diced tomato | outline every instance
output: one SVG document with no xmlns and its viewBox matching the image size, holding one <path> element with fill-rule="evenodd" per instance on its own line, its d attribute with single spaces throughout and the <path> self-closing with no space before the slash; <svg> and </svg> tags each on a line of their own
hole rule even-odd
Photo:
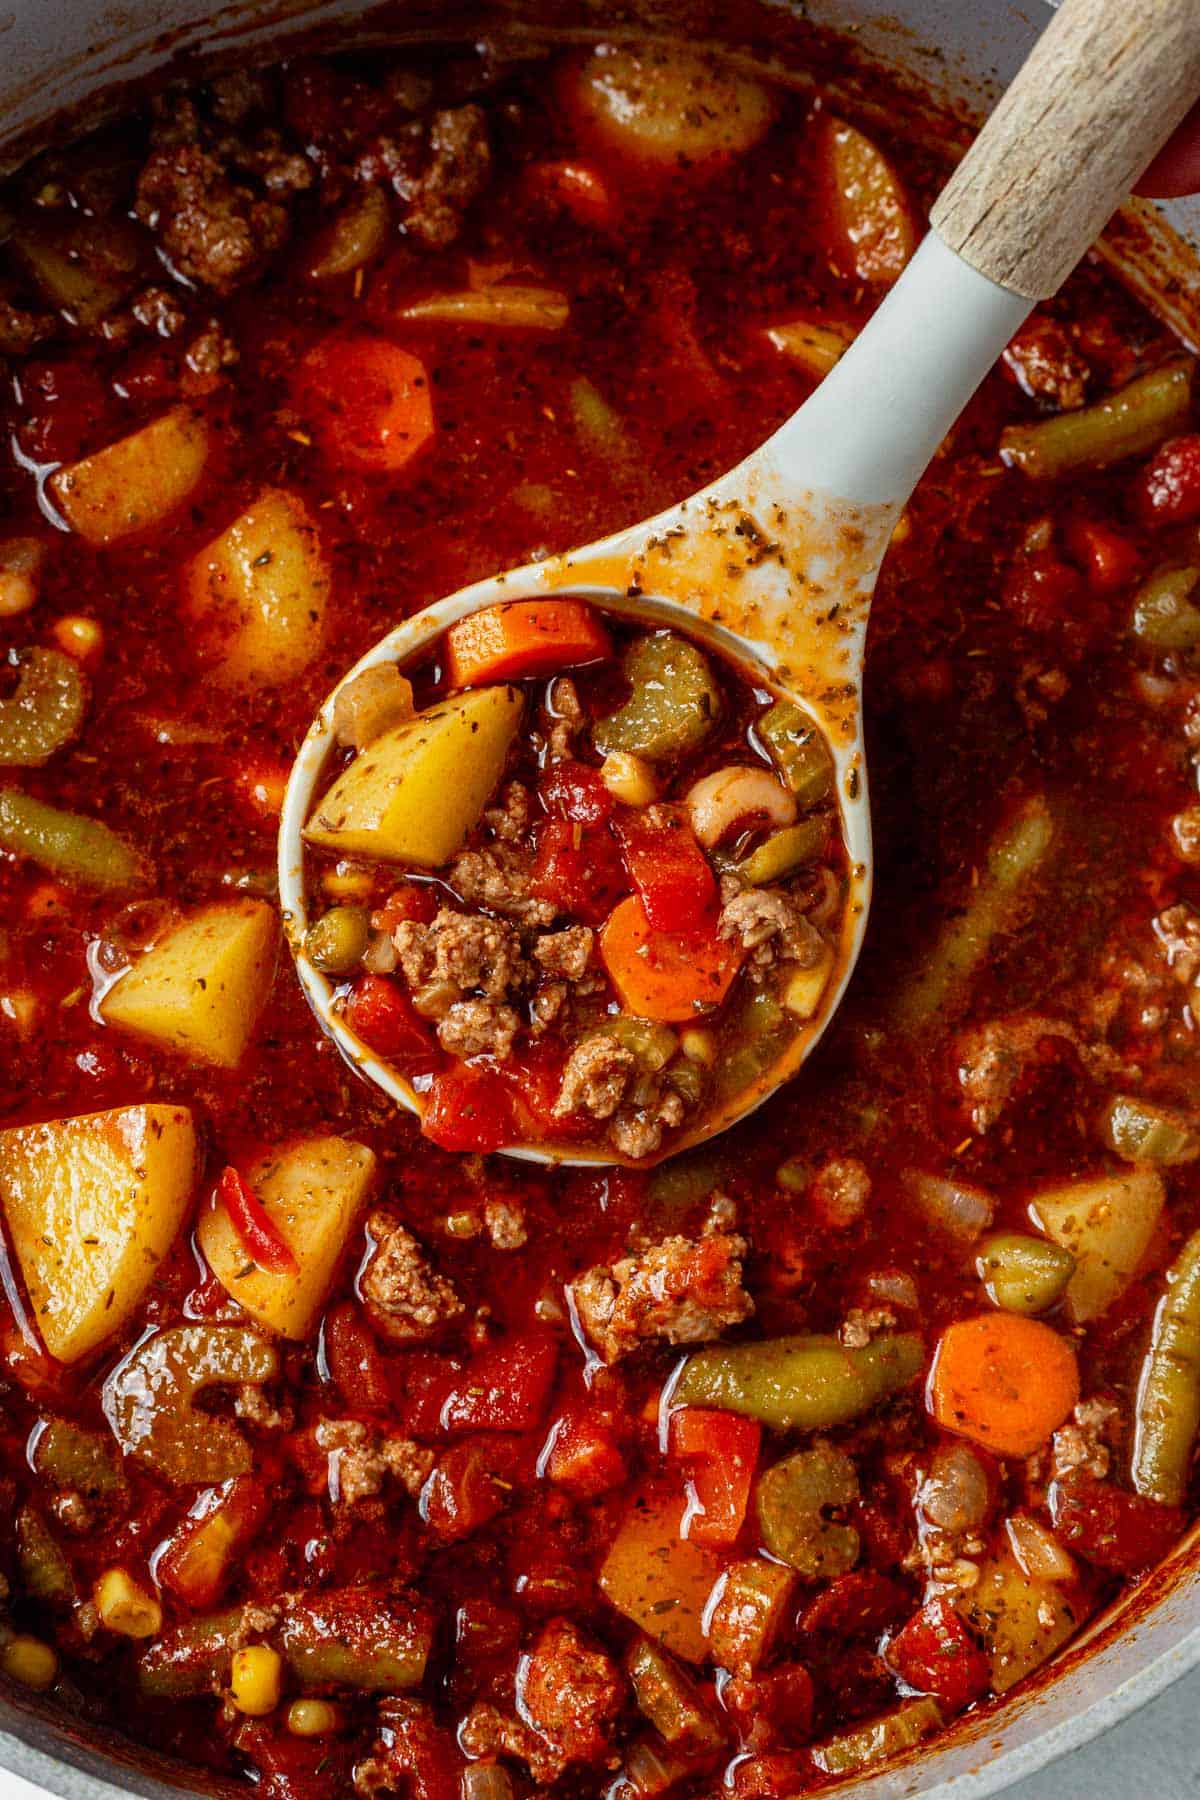
<svg viewBox="0 0 1200 1800">
<path fill-rule="evenodd" d="M 442 1428 L 450 1432 L 483 1431 L 520 1432 L 534 1428 L 545 1411 L 557 1370 L 558 1344 L 547 1330 L 534 1330 L 489 1347 L 474 1357 L 444 1403 L 441 1416 Z"/>
<path fill-rule="evenodd" d="M 1081 573 L 1050 551 L 1037 551 L 1012 563 L 1004 588 L 1004 603 L 1018 625 L 1037 636 L 1051 639 L 1058 653 L 1079 656 L 1092 639 L 1100 622 L 1093 606 L 1089 605 Z"/>
<path fill-rule="evenodd" d="M 345 1022 L 368 1047 L 389 1060 L 401 1063 L 410 1070 L 436 1068 L 442 1059 L 426 1024 L 417 1014 L 398 984 L 386 976 L 365 973 L 355 982 L 344 1009 Z"/>
<path fill-rule="evenodd" d="M 405 921 L 431 923 L 437 912 L 439 904 L 437 893 L 431 886 L 402 881 L 388 896 L 381 907 L 372 916 L 371 924 L 377 929 L 391 935 L 399 924 Z"/>
<path fill-rule="evenodd" d="M 628 1473 L 624 1456 L 617 1441 L 611 1419 L 584 1405 L 563 1412 L 555 1423 L 544 1465 L 546 1479 L 581 1497 L 590 1498 L 622 1485 Z"/>
<path fill-rule="evenodd" d="M 6 1374 L 16 1381 L 35 1402 L 65 1405 L 72 1386 L 69 1371 L 23 1334 L 16 1322 L 12 1320 L 0 1333 L 0 1362 Z"/>
<path fill-rule="evenodd" d="M 529 165 L 524 175 L 524 188 L 531 198 L 560 208 L 582 225 L 603 229 L 612 225 L 617 215 L 617 205 L 611 189 L 594 168 L 587 164 L 571 161 L 540 160 Z"/>
<path fill-rule="evenodd" d="M 1133 494 L 1135 509 L 1144 523 L 1153 526 L 1175 526 L 1190 523 L 1200 518 L 1200 434 L 1189 434 L 1174 438 L 1163 444 L 1136 479 Z"/>
<path fill-rule="evenodd" d="M 529 889 L 538 898 L 548 899 L 586 924 L 598 925 L 605 920 L 619 899 L 629 891 L 629 881 L 619 847 L 607 825 L 589 828 L 566 820 L 551 818 L 542 821 L 537 830 L 537 849 Z"/>
<path fill-rule="evenodd" d="M 422 1493 L 421 1510 L 427 1524 L 442 1539 L 452 1541 L 467 1537 L 486 1524 L 503 1510 L 512 1491 L 496 1451 L 497 1440 L 467 1440 L 452 1447 L 442 1455 Z"/>
<path fill-rule="evenodd" d="M 531 1141 L 585 1134 L 591 1129 L 591 1122 L 575 1114 L 562 1119 L 554 1116 L 554 1107 L 561 1089 L 566 1057 L 566 1050 L 543 1039 L 529 1047 L 519 1061 L 513 1060 L 499 1066 L 497 1073 L 508 1087 L 517 1137 Z"/>
<path fill-rule="evenodd" d="M 58 361 L 30 361 L 22 366 L 18 377 L 19 401 L 24 421 L 20 429 L 20 441 L 27 454 L 38 462 L 72 461 L 95 443 L 120 435 L 119 417 L 114 400 L 98 371 L 80 357 Z"/>
<path fill-rule="evenodd" d="M 597 826 L 610 819 L 616 804 L 597 770 L 577 761 L 566 760 L 553 765 L 539 781 L 538 794 L 546 811 L 553 816 L 586 826 Z"/>
<path fill-rule="evenodd" d="M 1097 593 L 1107 595 L 1118 593 L 1131 584 L 1138 571 L 1140 559 L 1135 545 L 1124 535 L 1103 521 L 1078 516 L 1070 522 L 1066 531 L 1066 540 L 1070 553 L 1085 575 L 1089 586 Z"/>
<path fill-rule="evenodd" d="M 338 1304 L 326 1315 L 323 1331 L 324 1353 L 330 1376 L 348 1406 L 357 1411 L 385 1412 L 393 1402 L 388 1368 L 373 1332 L 356 1305 L 347 1301 Z"/>
<path fill-rule="evenodd" d="M 361 331 L 349 331 L 324 338 L 302 359 L 295 380 L 297 408 L 310 420 L 329 460 L 345 462 L 364 470 L 395 473 L 411 462 L 435 433 L 428 373 L 419 359 L 386 338 Z"/>
<path fill-rule="evenodd" d="M 796 1744 L 805 1740 L 811 1732 L 814 1703 L 814 1684 L 807 1670 L 799 1663 L 785 1663 L 768 1672 L 731 1678 L 722 1691 L 722 1703 L 735 1721 L 746 1749 L 763 1750 L 778 1744 Z"/>
<path fill-rule="evenodd" d="M 427 1703 L 415 1700 L 391 1700 L 387 1713 L 388 1733 L 381 1761 L 388 1774 L 387 1792 L 404 1794 L 407 1800 L 460 1800 L 464 1759 L 452 1731 L 436 1722 Z"/>
<path fill-rule="evenodd" d="M 296 1257 L 256 1196 L 235 1168 L 227 1165 L 218 1182 L 216 1192 L 217 1203 L 222 1206 L 247 1252 L 258 1267 L 270 1273 L 296 1275 L 298 1268 Z"/>
<path fill-rule="evenodd" d="M 782 1752 L 763 1755 L 753 1755 L 736 1763 L 733 1769 L 731 1785 L 726 1789 L 732 1800 L 787 1800 L 801 1789 L 811 1776 L 811 1762 L 803 1752 Z"/>
<path fill-rule="evenodd" d="M 1135 1575 L 1156 1565 L 1177 1542 L 1186 1524 L 1183 1511 L 1125 1491 L 1076 1469 L 1051 1486 L 1049 1500 L 1054 1527 L 1062 1542 L 1096 1566 L 1123 1575 Z"/>
<path fill-rule="evenodd" d="M 632 810 L 621 813 L 615 824 L 629 876 L 642 901 L 647 918 L 656 930 L 672 933 L 711 932 L 715 919 L 717 891 L 712 867 L 692 831 L 689 820 L 681 808 L 655 807 L 652 817 Z"/>
<path fill-rule="evenodd" d="M 211 1608 L 221 1596 L 245 1550 L 266 1521 L 270 1509 L 266 1487 L 256 1476 L 237 1476 L 222 1488 L 210 1489 L 202 1502 L 202 1512 L 187 1519 L 157 1560 L 156 1573 L 159 1583 L 193 1609 Z"/>
<path fill-rule="evenodd" d="M 876 1637 L 908 1612 L 912 1604 L 911 1596 L 899 1583 L 872 1569 L 856 1569 L 838 1576 L 812 1600 L 800 1615 L 799 1625 L 802 1632 L 813 1635 L 824 1634 L 843 1640 L 861 1637 Z"/>
<path fill-rule="evenodd" d="M 730 1412 L 687 1406 L 672 1414 L 670 1426 L 670 1453 L 687 1463 L 691 1493 L 684 1535 L 700 1543 L 723 1545 L 736 1541 L 746 1515 L 761 1442 L 761 1425 Z"/>
<path fill-rule="evenodd" d="M 441 1412 L 447 1395 L 461 1378 L 463 1364 L 458 1360 L 426 1351 L 414 1350 L 395 1357 L 391 1365 L 391 1387 L 398 1413 L 398 1424 L 405 1434 L 421 1439 L 437 1437 L 441 1431 Z"/>
<path fill-rule="evenodd" d="M 281 1731 L 274 1718 L 246 1719 L 237 1727 L 234 1741 L 238 1750 L 259 1773 L 255 1783 L 256 1800 L 327 1800 L 328 1794 L 352 1791 L 351 1770 L 353 1755 L 353 1738 L 324 1735 L 306 1738 Z"/>
<path fill-rule="evenodd" d="M 444 1150 L 484 1153 L 497 1150 L 516 1136 L 511 1100 L 504 1080 L 495 1073 L 479 1071 L 459 1066 L 435 1075 L 426 1096 L 421 1132 Z"/>
<path fill-rule="evenodd" d="M 986 1692 L 990 1684 L 990 1666 L 986 1654 L 970 1635 L 954 1607 L 943 1597 L 931 1601 L 911 1618 L 889 1644 L 886 1657 L 905 1682 L 915 1690 L 933 1696 L 955 1712 L 961 1710 Z"/>
</svg>

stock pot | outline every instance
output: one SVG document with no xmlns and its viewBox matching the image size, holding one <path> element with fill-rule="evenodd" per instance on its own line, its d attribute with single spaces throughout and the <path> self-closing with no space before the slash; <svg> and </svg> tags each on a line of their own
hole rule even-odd
<svg viewBox="0 0 1200 1800">
<path fill-rule="evenodd" d="M 786 36 L 786 0 L 776 0 L 752 25 L 711 0 L 495 0 L 484 8 L 468 0 L 397 0 L 369 12 L 367 0 L 86 0 L 51 6 L 44 0 L 0 0 L 0 162 L 12 164 L 64 109 L 87 121 L 106 92 L 152 75 L 173 59 L 202 57 L 242 63 L 284 32 L 317 31 L 336 22 L 342 43 L 349 20 L 367 30 L 450 35 L 489 21 L 601 32 L 609 23 L 645 22 L 652 30 L 684 25 L 689 33 L 751 49 L 764 32 L 773 51 Z M 998 1710 L 970 1719 L 916 1759 L 851 1785 L 861 1800 L 924 1796 L 929 1800 L 980 1800 L 1094 1738 L 1200 1663 L 1200 1544 L 1184 1544 L 1123 1608 L 1097 1622 L 1053 1667 L 1052 1677 Z M 859 47 L 976 116 L 1019 65 L 1048 11 L 1040 0 L 808 0 L 803 12 L 817 24 L 854 30 Z M 122 1794 L 164 1797 L 189 1787 L 186 1772 L 133 1755 L 118 1743 L 89 1736 L 23 1700 L 0 1695 L 0 1765 L 64 1800 L 115 1800 Z M 1200 260 L 1190 261 L 1189 244 L 1200 255 L 1200 199 L 1162 209 L 1178 239 L 1160 229 L 1156 212 L 1140 207 L 1115 238 L 1137 281 L 1153 285 L 1172 274 L 1172 322 L 1195 347 L 1200 340 Z"/>
</svg>

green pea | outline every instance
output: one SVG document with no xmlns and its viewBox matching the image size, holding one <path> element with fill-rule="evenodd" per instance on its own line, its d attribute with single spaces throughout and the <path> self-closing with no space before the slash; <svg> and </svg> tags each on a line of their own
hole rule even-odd
<svg viewBox="0 0 1200 1800">
<path fill-rule="evenodd" d="M 347 974 L 358 966 L 367 948 L 369 939 L 369 915 L 365 908 L 348 905 L 337 905 L 321 916 L 308 930 L 304 944 L 305 955 L 314 966 L 327 974 Z"/>
</svg>

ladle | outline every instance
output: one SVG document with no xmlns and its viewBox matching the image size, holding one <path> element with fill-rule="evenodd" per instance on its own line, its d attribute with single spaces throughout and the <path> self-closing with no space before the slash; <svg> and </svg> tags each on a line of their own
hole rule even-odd
<svg viewBox="0 0 1200 1800">
<path fill-rule="evenodd" d="M 472 585 L 410 616 L 365 654 L 344 680 L 381 663 L 407 664 L 462 616 L 509 599 L 575 593 L 619 613 L 675 626 L 710 641 L 808 710 L 834 749 L 839 809 L 852 873 L 837 962 L 819 1010 L 760 1080 L 671 1144 L 672 1151 L 722 1130 L 794 1075 L 822 1034 L 849 980 L 863 940 L 872 885 L 872 850 L 862 718 L 862 679 L 869 605 L 880 566 L 902 508 L 949 428 L 1034 304 L 1057 290 L 1200 92 L 1200 33 L 1195 0 L 1066 0 L 935 204 L 929 235 L 861 334 L 800 410 L 746 460 L 706 489 L 658 516 L 589 546 Z M 321 1025 L 360 1071 L 406 1108 L 421 1112 L 421 1094 L 353 1033 L 334 1007 L 335 989 L 302 952 L 307 919 L 302 833 L 335 752 L 330 695 L 296 757 L 283 808 L 279 844 L 279 892 L 301 982 Z M 619 1162 L 615 1155 L 524 1143 L 509 1153 L 545 1161 Z"/>
</svg>

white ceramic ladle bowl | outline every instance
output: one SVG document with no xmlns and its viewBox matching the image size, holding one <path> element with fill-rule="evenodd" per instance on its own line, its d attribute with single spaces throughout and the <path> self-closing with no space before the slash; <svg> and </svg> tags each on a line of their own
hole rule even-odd
<svg viewBox="0 0 1200 1800">
<path fill-rule="evenodd" d="M 841 822 L 851 873 L 834 970 L 817 1011 L 758 1080 L 673 1140 L 672 1151 L 714 1135 L 751 1111 L 800 1068 L 836 1010 L 861 948 L 871 894 L 872 850 L 861 698 L 868 612 L 878 572 L 900 512 L 943 437 L 1034 303 L 1057 289 L 1200 91 L 1200 37 L 1180 0 L 1147 0 L 1135 13 L 1117 0 L 1067 0 L 935 205 L 932 230 L 869 324 L 802 408 L 750 457 L 705 490 L 658 516 L 590 546 L 473 585 L 420 611 L 375 645 L 324 703 L 295 760 L 280 821 L 279 882 L 285 921 L 303 988 L 321 1024 L 352 1064 L 400 1104 L 419 1114 L 424 1102 L 416 1087 L 355 1035 L 337 1008 L 335 986 L 303 953 L 308 914 L 303 830 L 331 769 L 335 694 L 363 670 L 385 663 L 408 664 L 462 616 L 507 600 L 580 594 L 605 607 L 704 637 L 808 711 L 833 748 Z M 619 1162 L 614 1154 L 543 1144 L 513 1144 L 509 1153 L 542 1161 Z"/>
</svg>

